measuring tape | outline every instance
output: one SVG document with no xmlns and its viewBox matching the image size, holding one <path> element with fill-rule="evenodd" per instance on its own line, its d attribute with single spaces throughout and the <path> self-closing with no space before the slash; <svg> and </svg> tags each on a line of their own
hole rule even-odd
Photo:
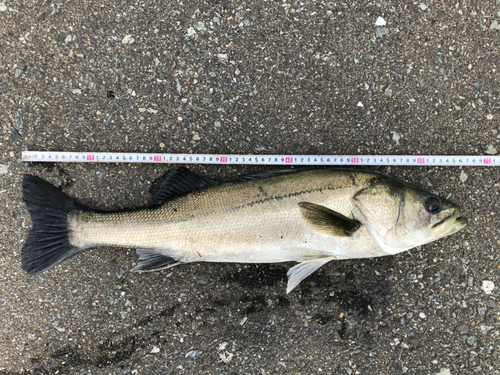
<svg viewBox="0 0 500 375">
<path fill-rule="evenodd" d="M 41 151 L 22 151 L 22 161 L 35 162 L 115 163 L 141 163 L 164 164 L 207 164 L 230 165 L 260 165 L 335 166 L 357 165 L 366 166 L 500 166 L 500 156 L 464 155 L 457 156 L 441 155 L 257 155 L 213 154 L 181 154 L 159 153 L 117 153 L 95 152 L 63 152 Z"/>
</svg>

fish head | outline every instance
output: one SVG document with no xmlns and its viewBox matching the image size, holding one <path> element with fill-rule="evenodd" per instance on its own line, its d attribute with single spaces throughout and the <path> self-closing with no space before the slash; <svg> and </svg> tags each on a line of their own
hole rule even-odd
<svg viewBox="0 0 500 375">
<path fill-rule="evenodd" d="M 381 247 L 390 254 L 401 252 L 453 234 L 464 228 L 467 224 L 467 219 L 460 216 L 460 207 L 453 202 L 426 191 L 388 178 L 389 180 L 377 183 L 356 194 L 354 200 L 359 210 L 360 221 L 366 225 Z"/>
</svg>

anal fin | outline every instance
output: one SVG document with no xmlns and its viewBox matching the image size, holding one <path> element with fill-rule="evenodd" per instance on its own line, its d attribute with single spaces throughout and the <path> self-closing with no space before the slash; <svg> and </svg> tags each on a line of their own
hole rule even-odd
<svg viewBox="0 0 500 375">
<path fill-rule="evenodd" d="M 140 263 L 134 267 L 131 271 L 136 272 L 147 272 L 158 271 L 164 269 L 170 268 L 179 264 L 183 263 L 170 257 L 148 249 L 136 249 L 137 253 L 139 256 Z"/>
</svg>

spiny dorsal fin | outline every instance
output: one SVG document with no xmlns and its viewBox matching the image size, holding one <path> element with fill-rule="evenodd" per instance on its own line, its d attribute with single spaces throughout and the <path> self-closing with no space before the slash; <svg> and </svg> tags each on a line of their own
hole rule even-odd
<svg viewBox="0 0 500 375">
<path fill-rule="evenodd" d="M 153 196 L 150 201 L 150 205 L 159 205 L 180 195 L 186 194 L 193 191 L 211 186 L 211 183 L 188 169 L 183 167 L 179 167 L 170 171 L 157 192 Z"/>
<path fill-rule="evenodd" d="M 349 237 L 361 226 L 361 223 L 355 220 L 349 218 L 339 213 L 329 209 L 323 206 L 307 202 L 300 202 L 299 205 L 303 218 L 316 229 L 321 232 L 334 236 Z"/>
<path fill-rule="evenodd" d="M 140 263 L 134 267 L 131 271 L 136 272 L 145 272 L 156 271 L 172 267 L 180 263 L 173 258 L 153 251 L 148 249 L 136 249 L 137 253 L 139 256 Z"/>
</svg>

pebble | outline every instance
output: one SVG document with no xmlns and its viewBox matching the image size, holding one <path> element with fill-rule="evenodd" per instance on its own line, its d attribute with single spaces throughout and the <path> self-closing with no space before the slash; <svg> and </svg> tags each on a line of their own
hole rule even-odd
<svg viewBox="0 0 500 375">
<path fill-rule="evenodd" d="M 3 5 L 0 5 L 0 11 L 4 12 L 5 11 L 7 10 L 7 6 L 5 4 L 1 4 Z"/>
<path fill-rule="evenodd" d="M 199 135 L 196 133 L 192 138 L 192 140 L 197 141 L 199 141 L 201 139 Z"/>
<path fill-rule="evenodd" d="M 486 153 L 490 155 L 495 155 L 497 153 L 497 149 L 492 145 L 490 143 L 487 148 Z"/>
<path fill-rule="evenodd" d="M 3 164 L 0 164 L 0 175 L 3 175 L 8 173 L 8 166 Z"/>
<path fill-rule="evenodd" d="M 425 313 L 421 312 L 420 314 L 419 312 L 419 317 L 423 319 L 427 318 L 426 317 Z"/>
<path fill-rule="evenodd" d="M 135 39 L 130 35 L 124 35 L 126 36 L 122 39 L 122 43 L 125 44 L 130 44 L 134 43 Z"/>
<path fill-rule="evenodd" d="M 231 361 L 234 354 L 233 353 L 221 352 L 223 353 L 219 353 L 219 356 L 222 361 L 223 362 L 227 364 L 228 363 Z"/>
<path fill-rule="evenodd" d="M 399 142 L 401 138 L 401 134 L 398 133 L 394 131 L 390 132 L 393 133 L 393 141 L 395 141 L 397 145 L 401 144 Z"/>
<path fill-rule="evenodd" d="M 468 336 L 466 341 L 468 345 L 473 346 L 475 344 L 476 340 L 476 336 Z"/>
<path fill-rule="evenodd" d="M 467 331 L 467 326 L 465 325 L 459 325 L 461 326 L 457 327 L 457 331 L 461 334 L 465 334 Z"/>
<path fill-rule="evenodd" d="M 21 75 L 22 71 L 22 70 L 18 68 L 18 69 L 15 70 L 15 78 L 17 78 Z"/>
<path fill-rule="evenodd" d="M 165 145 L 163 142 L 159 144 L 160 148 L 164 148 L 165 146 Z"/>
<path fill-rule="evenodd" d="M 485 78 L 483 77 L 481 78 L 479 78 L 475 79 L 473 84 L 478 90 L 483 88 L 485 84 Z M 483 104 L 481 100 L 478 101 L 479 105 L 481 105 Z"/>
<path fill-rule="evenodd" d="M 79 89 L 72 89 L 72 93 L 76 95 L 77 94 L 81 94 L 81 90 Z"/>
<path fill-rule="evenodd" d="M 493 20 L 491 23 L 490 28 L 490 30 L 500 30 L 500 25 L 497 20 Z"/>
<path fill-rule="evenodd" d="M 419 7 L 420 9 L 424 11 L 428 9 L 428 6 L 424 4 L 420 4 Z"/>
<path fill-rule="evenodd" d="M 400 340 L 397 338 L 393 338 L 395 339 L 391 340 L 390 344 L 392 345 L 390 346 L 396 346 L 400 344 Z"/>
<path fill-rule="evenodd" d="M 153 346 L 153 348 L 150 353 L 155 354 L 153 353 L 158 353 L 160 352 L 160 348 L 155 346 Z"/>
<path fill-rule="evenodd" d="M 482 287 L 481 287 L 485 293 L 486 294 L 491 294 L 493 291 L 495 287 L 495 285 L 493 281 L 487 280 L 483 280 L 482 285 Z"/>
<path fill-rule="evenodd" d="M 496 328 L 492 326 L 489 326 L 481 325 L 480 328 L 481 333 L 483 334 L 487 334 L 492 330 Z"/>
<path fill-rule="evenodd" d="M 460 178 L 459 176 L 461 182 L 463 183 L 464 182 L 468 179 L 468 175 L 463 171 L 461 171 L 460 176 Z"/>
<path fill-rule="evenodd" d="M 199 21 L 196 25 L 196 29 L 200 31 L 206 31 L 206 27 L 204 23 L 205 22 Z"/>
<path fill-rule="evenodd" d="M 202 353 L 202 350 L 192 350 L 185 354 L 187 362 L 192 363 L 190 362 L 195 362 Z"/>
<path fill-rule="evenodd" d="M 375 23 L 376 26 L 385 26 L 387 22 L 381 17 L 378 17 Z"/>
<path fill-rule="evenodd" d="M 214 123 L 215 128 L 216 127 L 220 127 L 221 126 L 221 122 L 217 121 L 215 122 Z"/>
<path fill-rule="evenodd" d="M 9 139 L 10 143 L 14 144 L 15 143 L 21 140 L 21 134 L 16 130 L 14 130 L 10 136 Z M 13 155 L 12 155 L 10 156 L 15 156 Z"/>
<path fill-rule="evenodd" d="M 379 27 L 375 28 L 375 33 L 378 38 L 380 38 L 384 36 L 389 34 L 389 29 L 384 27 L 382 28 Z"/>
</svg>

